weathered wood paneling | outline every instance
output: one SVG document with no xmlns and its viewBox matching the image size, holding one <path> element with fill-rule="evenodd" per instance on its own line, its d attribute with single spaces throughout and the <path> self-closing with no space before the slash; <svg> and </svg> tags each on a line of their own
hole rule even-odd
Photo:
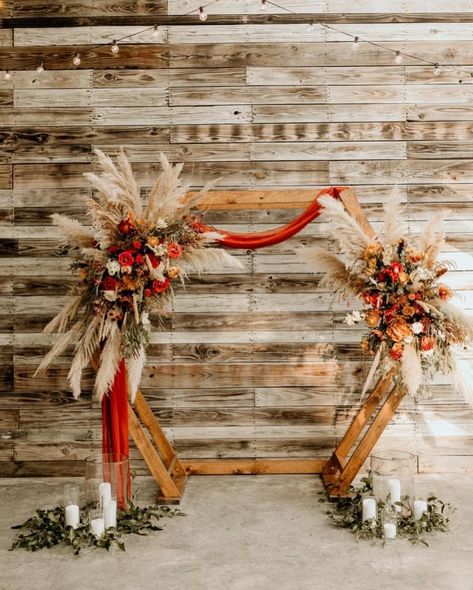
<svg viewBox="0 0 473 590">
<path fill-rule="evenodd" d="M 17 70 L 11 80 L 0 80 L 0 437 L 0 476 L 81 475 L 85 456 L 100 448 L 100 411 L 87 392 L 80 401 L 72 401 L 65 383 L 71 351 L 67 351 L 44 376 L 33 378 L 34 369 L 54 338 L 41 335 L 41 329 L 61 305 L 75 279 L 68 271 L 69 260 L 59 254 L 59 232 L 50 225 L 50 213 L 59 210 L 85 221 L 83 200 L 92 193 L 82 174 L 94 168 L 94 146 L 112 154 L 123 144 L 143 187 L 149 187 L 158 169 L 158 152 L 163 151 L 172 161 L 185 161 L 185 173 L 193 187 L 221 176 L 220 187 L 209 202 L 208 222 L 237 231 L 262 230 L 290 220 L 321 186 L 338 183 L 354 184 L 372 225 L 379 227 L 382 200 L 389 197 L 394 185 L 407 203 L 410 229 L 417 232 L 435 212 L 447 205 L 450 211 L 446 226 L 450 236 L 442 255 L 458 265 L 447 280 L 473 311 L 473 87 L 472 8 L 470 0 L 432 1 L 427 8 L 424 0 L 295 1 L 289 7 L 300 14 L 292 16 L 271 4 L 265 14 L 247 0 L 222 0 L 209 7 L 207 24 L 185 14 L 197 6 L 190 0 L 133 2 L 102 0 L 43 1 L 25 0 L 1 4 L 0 69 Z M 255 253 L 237 252 L 245 270 L 193 278 L 177 296 L 174 315 L 160 332 L 154 332 L 143 382 L 143 392 L 182 456 L 191 458 L 328 456 L 355 412 L 367 366 L 359 347 L 360 330 L 344 325 L 345 308 L 320 287 L 320 274 L 312 274 L 296 256 L 298 246 L 326 242 L 324 225 L 316 222 L 291 241 Z M 444 378 L 431 385 L 431 399 L 406 400 L 379 444 L 416 452 L 421 470 L 472 470 L 473 414 Z M 392 54 L 364 43 L 356 53 L 344 35 L 305 28 L 308 14 L 352 34 L 379 41 L 434 62 L 451 63 L 459 67 L 434 76 L 431 68 L 406 58 L 401 66 L 393 63 Z M 161 25 L 157 39 L 146 32 L 121 46 L 119 57 L 93 45 L 129 34 L 155 22 Z M 141 474 L 147 470 L 133 448 L 134 468 Z M 81 67 L 69 69 L 74 52 L 82 53 Z M 90 392 L 93 376 L 87 371 L 82 385 Z M 46 70 L 39 75 L 33 68 L 44 57 Z M 287 189 L 278 193 L 264 192 L 270 188 Z"/>
</svg>

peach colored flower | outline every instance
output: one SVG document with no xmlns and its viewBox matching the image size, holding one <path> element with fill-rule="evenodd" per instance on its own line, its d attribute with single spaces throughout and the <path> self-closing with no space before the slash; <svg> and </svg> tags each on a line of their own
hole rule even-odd
<svg viewBox="0 0 473 590">
<path fill-rule="evenodd" d="M 169 278 L 174 279 L 178 278 L 180 276 L 181 272 L 179 267 L 175 266 L 171 266 L 167 271 L 167 274 Z"/>
<path fill-rule="evenodd" d="M 365 316 L 365 320 L 368 326 L 373 328 L 379 325 L 381 318 L 382 315 L 379 309 L 371 309 L 366 312 Z"/>
<path fill-rule="evenodd" d="M 383 252 L 383 245 L 377 242 L 373 243 L 368 245 L 365 249 L 363 253 L 363 257 L 366 259 L 378 256 L 380 254 Z"/>
<path fill-rule="evenodd" d="M 404 348 L 403 344 L 399 342 L 396 342 L 391 348 L 389 352 L 390 356 L 394 359 L 396 360 L 400 360 L 403 356 Z"/>
<path fill-rule="evenodd" d="M 406 272 L 402 271 L 401 271 L 398 276 L 398 279 L 399 283 L 404 284 L 405 284 L 408 282 L 409 278 L 409 276 Z"/>
<path fill-rule="evenodd" d="M 420 347 L 423 352 L 428 351 L 433 349 L 436 343 L 435 338 L 431 336 L 422 336 L 420 339 Z"/>
<path fill-rule="evenodd" d="M 405 305 L 402 309 L 403 314 L 409 317 L 413 316 L 415 314 L 416 310 L 413 306 L 409 305 Z"/>
<path fill-rule="evenodd" d="M 402 342 L 405 338 L 411 334 L 410 328 L 407 322 L 402 318 L 398 318 L 400 319 L 396 319 L 390 323 L 386 331 L 387 335 L 395 342 Z"/>
<path fill-rule="evenodd" d="M 447 286 L 443 284 L 440 284 L 438 288 L 438 293 L 439 297 L 443 300 L 448 300 L 453 294 L 452 290 Z"/>
</svg>

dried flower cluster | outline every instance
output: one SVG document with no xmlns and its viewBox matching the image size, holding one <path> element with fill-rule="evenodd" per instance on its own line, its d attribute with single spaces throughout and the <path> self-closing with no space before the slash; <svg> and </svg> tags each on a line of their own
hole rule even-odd
<svg viewBox="0 0 473 590">
<path fill-rule="evenodd" d="M 162 171 L 151 189 L 146 204 L 142 198 L 126 156 L 121 151 L 116 164 L 97 149 L 98 161 L 102 171 L 101 175 L 87 174 L 97 194 L 86 203 L 92 227 L 84 227 L 77 221 L 58 214 L 53 215 L 54 222 L 60 227 L 68 245 L 72 247 L 74 257 L 72 268 L 79 273 L 80 282 L 72 291 L 72 301 L 46 326 L 45 331 L 62 333 L 56 344 L 43 361 L 38 371 L 42 371 L 71 344 L 75 343 L 75 353 L 69 374 L 69 380 L 74 396 L 79 397 L 82 371 L 96 352 L 100 351 L 100 361 L 95 384 L 96 398 L 101 399 L 111 386 L 120 360 L 125 357 L 132 400 L 136 393 L 145 361 L 145 352 L 151 326 L 150 313 L 156 313 L 160 318 L 173 294 L 173 284 L 177 281 L 183 282 L 190 271 L 200 272 L 225 267 L 241 268 L 239 261 L 223 250 L 208 246 L 219 239 L 219 233 L 207 231 L 190 209 L 203 197 L 205 189 L 192 199 L 185 198 L 188 188 L 181 183 L 179 177 L 183 165 L 171 166 L 162 154 L 161 159 Z"/>
<path fill-rule="evenodd" d="M 396 363 L 404 383 L 411 394 L 415 394 L 426 377 L 432 376 L 435 372 L 452 373 L 460 380 L 454 355 L 455 345 L 466 346 L 473 341 L 473 319 L 448 302 L 454 292 L 440 280 L 447 271 L 447 264 L 436 260 L 444 238 L 440 230 L 441 219 L 438 215 L 428 224 L 423 234 L 416 240 L 410 236 L 405 236 L 403 227 L 392 215 L 401 217 L 402 211 L 398 202 L 391 204 L 382 234 L 371 238 L 353 225 L 353 220 L 338 202 L 323 197 L 324 217 L 329 223 L 329 234 L 340 246 L 341 256 L 319 249 L 313 249 L 311 253 L 313 261 L 321 262 L 331 284 L 344 295 L 352 292 L 365 306 L 363 311 L 356 310 L 348 314 L 345 321 L 350 325 L 364 322 L 369 329 L 368 335 L 363 337 L 361 343 L 363 351 L 374 356 L 377 362 L 382 361 L 382 367 Z M 468 384 L 463 384 L 464 393 L 468 393 Z"/>
</svg>

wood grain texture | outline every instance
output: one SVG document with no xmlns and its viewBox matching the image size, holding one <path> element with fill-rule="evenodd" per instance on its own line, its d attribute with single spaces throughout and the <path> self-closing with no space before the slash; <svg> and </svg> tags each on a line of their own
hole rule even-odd
<svg viewBox="0 0 473 590">
<path fill-rule="evenodd" d="M 95 147 L 113 155 L 123 144 L 144 190 L 151 185 L 159 168 L 160 150 L 174 162 L 183 161 L 186 178 L 194 189 L 210 179 L 222 179 L 205 204 L 208 222 L 235 231 L 264 231 L 293 219 L 323 185 L 353 184 L 371 224 L 379 231 L 383 200 L 391 197 L 394 185 L 406 203 L 410 230 L 419 232 L 436 211 L 449 207 L 446 228 L 450 235 L 441 255 L 457 263 L 447 280 L 473 311 L 473 85 L 472 13 L 470 0 L 432 1 L 426 9 L 425 0 L 390 0 L 330 1 L 298 0 L 290 6 L 299 14 L 289 15 L 271 5 L 266 15 L 244 0 L 221 0 L 208 8 L 209 20 L 203 24 L 187 12 L 196 6 L 192 1 L 22 0 L 4 6 L 0 36 L 0 69 L 18 70 L 0 88 L 0 476 L 83 475 L 84 457 L 100 448 L 100 409 L 91 400 L 92 372 L 84 374 L 84 398 L 73 402 L 66 386 L 70 349 L 39 379 L 32 374 L 53 339 L 40 334 L 44 325 L 57 311 L 75 280 L 68 269 L 70 260 L 59 253 L 60 237 L 49 216 L 58 210 L 86 222 L 83 200 L 92 194 L 83 173 L 95 169 Z M 320 286 L 321 277 L 296 256 L 302 244 L 327 245 L 324 224 L 315 222 L 289 242 L 256 252 L 236 252 L 245 269 L 195 277 L 177 293 L 174 317 L 152 335 L 142 391 L 169 438 L 194 471 L 215 470 L 214 458 L 245 459 L 245 464 L 226 464 L 250 472 L 256 463 L 282 457 L 289 460 L 328 458 L 359 407 L 359 390 L 368 368 L 359 348 L 360 330 L 343 324 L 347 309 Z M 473 414 L 445 378 L 436 380 L 427 399 L 405 399 L 378 444 L 380 449 L 395 446 L 416 453 L 421 470 L 472 470 Z M 304 24 L 309 16 L 434 62 L 455 64 L 456 68 L 434 76 L 431 68 L 408 59 L 396 66 L 390 53 L 364 43 L 357 52 L 336 33 L 307 32 Z M 157 40 L 143 34 L 122 44 L 118 58 L 94 45 L 157 23 L 161 25 Z M 137 473 L 148 472 L 135 447 L 132 458 Z M 71 57 L 78 50 L 83 58 L 79 68 L 71 69 Z M 33 68 L 44 56 L 46 70 L 39 75 Z"/>
</svg>

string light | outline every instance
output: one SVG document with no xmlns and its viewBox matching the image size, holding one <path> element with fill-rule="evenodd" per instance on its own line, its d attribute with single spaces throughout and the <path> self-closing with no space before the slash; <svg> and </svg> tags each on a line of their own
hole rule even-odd
<svg viewBox="0 0 473 590">
<path fill-rule="evenodd" d="M 351 38 L 352 40 L 352 50 L 357 51 L 360 47 L 360 42 L 362 42 L 387 52 L 392 52 L 393 49 L 380 43 L 359 38 L 336 27 L 323 22 L 315 22 L 312 18 L 307 24 L 307 31 L 313 31 L 316 26 L 320 26 L 327 30 L 331 30 Z M 458 71 L 454 66 L 443 65 L 441 68 L 438 63 L 434 63 L 424 58 L 397 50 L 395 53 L 394 61 L 397 65 L 403 63 L 403 58 L 406 57 L 417 62 L 433 67 L 433 75 L 438 76 L 443 70 Z M 112 53 L 116 55 L 120 50 L 118 43 L 146 32 L 152 31 L 152 37 L 159 37 L 159 27 L 157 24 L 135 32 L 113 41 L 113 43 L 104 43 L 93 46 L 90 49 L 109 46 Z M 194 8 L 181 16 L 188 16 L 196 13 L 200 21 L 206 21 L 208 16 L 204 9 L 208 6 L 218 2 L 221 0 L 209 0 L 205 5 L 198 8 Z M 267 10 L 268 6 L 273 6 L 278 9 L 290 14 L 299 15 L 295 11 L 272 0 L 261 0 L 260 10 Z M 72 58 L 72 63 L 77 66 L 81 64 L 81 58 L 79 53 L 75 53 Z M 44 63 L 42 60 L 36 69 L 38 73 L 44 71 Z M 7 69 L 3 77 L 8 80 L 12 76 Z M 243 22 L 247 22 L 247 16 L 246 15 L 241 17 Z M 458 83 L 463 83 L 463 79 L 459 79 Z M 469 76 L 473 79 L 473 71 Z M 246 0 L 247 5 L 251 0 Z"/>
</svg>

